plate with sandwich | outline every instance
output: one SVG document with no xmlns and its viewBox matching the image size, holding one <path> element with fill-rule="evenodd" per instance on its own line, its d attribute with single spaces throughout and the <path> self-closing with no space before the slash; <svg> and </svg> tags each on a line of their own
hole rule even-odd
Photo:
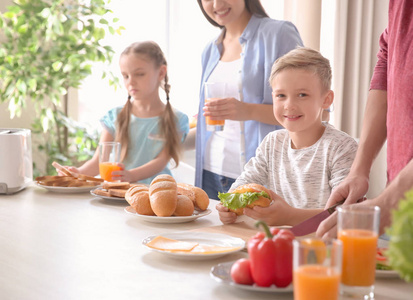
<svg viewBox="0 0 413 300">
<path fill-rule="evenodd" d="M 125 197 L 127 190 L 136 184 L 131 184 L 128 182 L 104 182 L 101 187 L 95 189 L 90 191 L 91 195 L 102 198 L 102 199 L 114 201 L 126 201 Z"/>
<path fill-rule="evenodd" d="M 154 252 L 157 252 L 176 259 L 189 260 L 204 260 L 217 258 L 236 252 L 240 251 L 245 248 L 245 241 L 241 239 L 224 234 L 218 233 L 191 232 L 185 231 L 183 232 L 167 233 L 155 236 L 149 236 L 142 241 L 143 246 Z"/>
</svg>

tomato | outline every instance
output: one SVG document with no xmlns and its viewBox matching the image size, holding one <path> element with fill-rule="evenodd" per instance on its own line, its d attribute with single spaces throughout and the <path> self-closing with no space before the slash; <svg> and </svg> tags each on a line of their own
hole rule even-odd
<svg viewBox="0 0 413 300">
<path fill-rule="evenodd" d="M 251 285 L 255 283 L 254 282 L 251 273 L 250 261 L 248 259 L 244 258 L 236 261 L 232 266 L 230 271 L 231 277 L 235 283 L 247 285 Z"/>
<path fill-rule="evenodd" d="M 386 262 L 387 260 L 387 258 L 384 254 L 384 252 L 388 249 L 386 248 L 377 248 L 376 261 L 379 262 Z"/>
</svg>

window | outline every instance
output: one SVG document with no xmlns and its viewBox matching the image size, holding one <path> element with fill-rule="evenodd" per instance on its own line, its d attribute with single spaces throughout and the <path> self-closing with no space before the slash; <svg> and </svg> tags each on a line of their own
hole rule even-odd
<svg viewBox="0 0 413 300">
<path fill-rule="evenodd" d="M 195 0 L 175 0 L 153 1 L 119 0 L 110 2 L 110 6 L 116 17 L 120 18 L 120 22 L 126 29 L 121 36 L 107 36 L 105 41 L 113 47 L 115 54 L 111 68 L 114 73 L 121 78 L 118 62 L 120 53 L 130 44 L 137 41 L 152 40 L 158 43 L 165 54 L 168 64 L 168 74 L 171 86 L 171 104 L 188 115 L 189 117 L 197 113 L 199 100 L 199 90 L 201 71 L 201 54 L 206 44 L 219 34 L 220 29 L 212 26 L 205 18 Z M 127 97 L 127 92 L 123 86 L 116 91 L 108 85 L 106 80 L 101 80 L 101 67 L 95 66 L 92 76 L 87 78 L 79 91 L 78 117 L 79 121 L 94 127 L 99 127 L 99 120 L 109 109 L 125 104 Z M 322 38 L 321 51 L 332 61 L 331 57 L 333 53 L 331 40 L 332 36 L 334 14 L 323 14 L 323 24 L 326 19 L 329 24 L 323 27 L 322 34 L 330 38 Z M 270 17 L 277 19 L 282 19 L 284 10 L 283 0 L 260 0 Z M 335 1 L 323 1 L 323 9 L 334 10 L 333 4 L 327 4 Z M 161 100 L 166 95 L 160 90 Z"/>
</svg>

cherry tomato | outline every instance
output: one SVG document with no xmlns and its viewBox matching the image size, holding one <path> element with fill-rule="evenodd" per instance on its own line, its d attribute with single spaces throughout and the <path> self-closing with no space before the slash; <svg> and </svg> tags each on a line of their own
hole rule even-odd
<svg viewBox="0 0 413 300">
<path fill-rule="evenodd" d="M 247 285 L 251 285 L 255 283 L 254 282 L 251 273 L 250 261 L 246 258 L 242 258 L 242 259 L 237 260 L 232 266 L 230 271 L 231 277 L 235 283 Z"/>
</svg>

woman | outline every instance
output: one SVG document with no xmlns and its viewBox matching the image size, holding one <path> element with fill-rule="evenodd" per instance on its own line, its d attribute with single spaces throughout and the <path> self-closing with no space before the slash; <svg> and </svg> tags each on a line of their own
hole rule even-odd
<svg viewBox="0 0 413 300">
<path fill-rule="evenodd" d="M 211 24 L 222 29 L 218 38 L 207 45 L 202 55 L 202 78 L 201 82 L 196 144 L 196 173 L 195 184 L 205 190 L 211 199 L 218 199 L 217 192 L 226 192 L 237 177 L 241 174 L 244 164 L 255 154 L 255 150 L 266 134 L 274 130 L 281 128 L 273 116 L 271 90 L 268 81 L 272 65 L 276 59 L 298 46 L 302 46 L 302 41 L 296 27 L 290 22 L 270 19 L 261 4 L 259 0 L 197 0 L 204 15 Z M 228 87 L 226 98 L 210 102 L 205 105 L 204 92 L 204 82 L 226 82 Z M 224 131 L 210 132 L 206 131 L 205 115 L 214 120 L 225 119 Z"/>
</svg>

